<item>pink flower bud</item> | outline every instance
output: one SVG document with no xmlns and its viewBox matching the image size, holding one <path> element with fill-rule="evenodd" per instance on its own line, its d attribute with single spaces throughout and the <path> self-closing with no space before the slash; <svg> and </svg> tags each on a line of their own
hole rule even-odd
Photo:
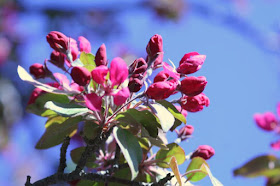
<svg viewBox="0 0 280 186">
<path fill-rule="evenodd" d="M 181 81 L 181 85 L 179 89 L 180 91 L 188 96 L 194 96 L 200 94 L 204 89 L 207 83 L 205 76 L 195 77 L 191 76 L 193 77 L 187 77 Z"/>
<path fill-rule="evenodd" d="M 262 129 L 266 131 L 273 131 L 277 125 L 277 120 L 275 116 L 272 112 L 267 112 L 263 114 L 258 113 L 254 115 L 254 119 L 257 125 Z"/>
<path fill-rule="evenodd" d="M 65 58 L 65 54 L 62 53 L 54 50 L 51 54 L 50 56 L 51 62 L 52 63 L 58 67 L 62 68 L 63 67 L 64 67 Z"/>
<path fill-rule="evenodd" d="M 280 150 L 280 140 L 278 140 L 270 144 L 271 148 L 275 150 Z"/>
<path fill-rule="evenodd" d="M 138 58 L 140 59 L 136 59 L 129 67 L 129 74 L 141 74 L 145 72 L 147 68 L 147 64 L 145 60 L 142 58 Z"/>
<path fill-rule="evenodd" d="M 81 36 L 78 38 L 80 51 L 83 52 L 90 53 L 91 51 L 91 45 L 90 43 L 85 37 Z"/>
<path fill-rule="evenodd" d="M 169 96 L 173 94 L 176 89 L 177 85 L 177 83 L 173 81 L 161 81 L 163 82 L 158 82 L 151 84 L 146 92 L 149 98 L 157 100 L 160 100 L 168 98 Z"/>
<path fill-rule="evenodd" d="M 75 39 L 71 38 L 70 39 L 70 48 L 73 62 L 75 60 L 76 60 L 79 54 L 79 49 L 78 48 L 77 41 Z"/>
<path fill-rule="evenodd" d="M 162 36 L 157 34 L 151 37 L 147 46 L 146 49 L 148 56 L 152 56 L 151 57 L 155 56 L 158 52 L 162 52 L 163 50 L 163 43 Z"/>
<path fill-rule="evenodd" d="M 215 151 L 211 146 L 207 145 L 200 145 L 195 152 L 194 151 L 191 157 L 192 158 L 196 157 L 200 157 L 206 160 L 210 159 L 215 153 Z"/>
<path fill-rule="evenodd" d="M 208 107 L 210 102 L 209 98 L 202 93 L 200 94 L 192 97 L 188 96 L 184 96 L 180 99 L 182 108 L 190 112 L 197 112 L 203 110 L 204 106 Z"/>
<path fill-rule="evenodd" d="M 130 92 L 137 92 L 141 89 L 143 85 L 143 81 L 138 78 L 134 78 L 132 77 L 130 78 L 129 79 L 129 83 L 128 85 Z"/>
<path fill-rule="evenodd" d="M 185 126 L 181 128 L 177 134 L 179 139 L 180 137 L 182 141 L 186 139 L 191 135 L 192 135 L 192 134 L 194 130 L 193 126 L 189 125 L 185 125 Z"/>
<path fill-rule="evenodd" d="M 42 64 L 36 63 L 34 64 L 29 67 L 30 74 L 31 74 L 37 79 L 41 78 L 45 78 L 47 74 L 47 72 L 45 68 Z"/>
<path fill-rule="evenodd" d="M 70 74 L 75 83 L 76 83 L 81 86 L 85 86 L 85 85 L 89 84 L 91 76 L 89 71 L 85 68 L 84 67 L 80 67 L 76 66 L 77 67 L 73 67 L 71 71 L 71 74 Z"/>
<path fill-rule="evenodd" d="M 169 78 L 169 74 L 167 72 L 163 71 L 159 72 L 154 78 L 154 84 L 156 82 L 165 81 Z"/>
<path fill-rule="evenodd" d="M 108 64 L 107 59 L 106 48 L 105 44 L 102 44 L 98 50 L 96 54 L 95 59 L 96 66 L 98 66 L 102 65 L 107 66 L 107 62 Z"/>
<path fill-rule="evenodd" d="M 206 57 L 205 55 L 200 55 L 196 52 L 190 52 L 192 53 L 185 54 L 181 60 L 180 62 L 180 66 L 177 68 L 177 72 L 184 74 L 190 74 L 195 72 L 199 70 L 204 62 Z"/>
<path fill-rule="evenodd" d="M 59 52 L 66 52 L 66 51 L 68 48 L 68 44 L 69 38 L 65 36 L 65 35 L 60 32 L 56 31 L 51 31 L 46 37 L 47 41 L 50 45 L 50 47 Z"/>
</svg>

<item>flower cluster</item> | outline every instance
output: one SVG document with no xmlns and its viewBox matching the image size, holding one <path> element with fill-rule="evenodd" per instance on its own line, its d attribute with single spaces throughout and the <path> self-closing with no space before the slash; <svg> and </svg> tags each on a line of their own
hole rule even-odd
<svg viewBox="0 0 280 186">
<path fill-rule="evenodd" d="M 195 52 L 185 54 L 180 61 L 177 69 L 171 61 L 172 66 L 163 61 L 163 41 L 161 36 L 157 34 L 150 39 L 146 47 L 147 56 L 138 58 L 128 66 L 126 62 L 120 57 L 116 57 L 111 60 L 107 59 L 106 47 L 103 43 L 93 55 L 91 51 L 91 44 L 87 39 L 81 36 L 76 40 L 56 31 L 52 31 L 47 36 L 47 41 L 53 50 L 50 56 L 43 64 L 36 63 L 30 66 L 30 73 L 34 78 L 19 66 L 18 71 L 21 79 L 32 84 L 36 87 L 29 100 L 27 110 L 44 117 L 48 117 L 45 133 L 36 145 L 37 149 L 45 149 L 62 143 L 65 136 L 73 137 L 73 141 L 79 139 L 82 145 L 86 143 L 87 147 L 80 147 L 71 151 L 71 158 L 77 165 L 76 170 L 71 173 L 78 175 L 78 170 L 86 166 L 89 171 L 110 174 L 121 164 L 129 164 L 131 179 L 147 182 L 160 175 L 160 169 L 184 163 L 186 156 L 184 150 L 179 146 L 180 142 L 190 138 L 195 128 L 188 124 L 177 130 L 176 128 L 186 122 L 187 112 L 198 112 L 209 105 L 209 99 L 203 92 L 207 83 L 205 76 L 196 77 L 188 75 L 199 70 L 203 64 L 206 56 Z M 204 161 L 214 156 L 214 149 L 207 145 L 202 145 L 195 150 L 190 157 L 194 161 L 200 161 L 200 167 L 190 167 L 190 172 L 185 173 L 191 178 L 195 173 L 191 169 L 201 169 L 201 164 L 208 164 Z M 168 143 L 166 133 L 173 130 L 177 131 L 178 139 L 175 143 Z M 149 78 L 154 70 L 159 68 L 164 68 L 154 78 L 152 83 Z M 55 65 L 62 73 L 52 73 L 48 65 Z M 98 148 L 87 152 L 91 147 L 89 140 L 94 140 Z M 181 97 L 170 102 L 165 99 L 180 93 Z M 78 161 L 76 157 L 85 158 L 81 153 L 83 150 L 89 160 Z M 151 153 L 152 146 L 157 146 L 161 149 L 156 153 Z M 48 78 L 53 82 L 45 84 L 38 80 Z M 146 179 L 146 174 L 153 178 Z M 178 160 L 173 163 L 172 157 Z M 70 183 L 75 180 L 66 180 Z"/>
<path fill-rule="evenodd" d="M 273 131 L 278 134 L 280 133 L 280 120 L 278 119 L 277 118 L 274 113 L 270 112 L 266 112 L 262 114 L 261 113 L 257 113 L 253 116 L 256 123 L 258 127 L 259 127 L 263 130 L 268 132 L 272 132 Z M 276 141 L 271 143 L 271 148 L 273 148 L 275 150 L 280 150 L 280 140 L 278 140 Z M 277 107 L 277 114 L 280 119 L 280 102 Z"/>
</svg>

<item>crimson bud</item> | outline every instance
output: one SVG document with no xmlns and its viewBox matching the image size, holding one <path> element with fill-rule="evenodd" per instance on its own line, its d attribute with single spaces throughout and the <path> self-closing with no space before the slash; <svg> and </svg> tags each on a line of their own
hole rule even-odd
<svg viewBox="0 0 280 186">
<path fill-rule="evenodd" d="M 207 145 L 200 145 L 194 153 L 193 151 L 193 155 L 192 153 L 191 158 L 198 157 L 200 157 L 206 160 L 210 159 L 215 153 L 215 151 L 211 146 Z"/>
<path fill-rule="evenodd" d="M 194 96 L 200 94 L 204 89 L 207 83 L 205 76 L 195 77 L 191 76 L 193 77 L 187 77 L 181 81 L 181 85 L 179 89 L 180 91 L 188 96 Z"/>
<path fill-rule="evenodd" d="M 71 71 L 71 74 L 70 74 L 75 83 L 76 83 L 81 86 L 85 86 L 85 85 L 89 84 L 91 76 L 89 71 L 84 67 L 80 67 L 76 66 L 77 67 L 73 67 Z"/>
<path fill-rule="evenodd" d="M 45 68 L 42 64 L 36 63 L 34 64 L 29 67 L 30 74 L 31 74 L 37 79 L 41 78 L 45 78 L 47 74 L 47 72 Z"/>
</svg>

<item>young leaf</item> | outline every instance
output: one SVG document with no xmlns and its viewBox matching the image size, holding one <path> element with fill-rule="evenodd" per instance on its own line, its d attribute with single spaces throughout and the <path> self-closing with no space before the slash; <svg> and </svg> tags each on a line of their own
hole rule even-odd
<svg viewBox="0 0 280 186">
<path fill-rule="evenodd" d="M 168 144 L 167 146 L 169 150 L 160 149 L 157 153 L 156 155 L 156 159 L 160 161 L 156 164 L 159 166 L 163 168 L 169 168 L 169 163 L 173 155 L 175 157 L 177 162 L 179 165 L 183 163 L 184 163 L 185 159 L 185 153 L 183 149 L 177 144 L 175 143 L 170 143 L 172 144 Z"/>
<path fill-rule="evenodd" d="M 207 172 L 213 185 L 214 186 L 223 186 L 223 184 L 217 179 L 213 176 L 209 168 L 206 164 L 201 165 L 203 166 L 203 167 Z"/>
<path fill-rule="evenodd" d="M 186 175 L 189 181 L 191 181 L 195 182 L 199 181 L 205 177 L 206 177 L 208 173 L 204 167 L 205 166 L 201 166 L 204 165 L 208 166 L 207 162 L 202 158 L 200 157 L 197 157 L 193 158 L 188 166 L 188 167 L 185 174 L 183 175 Z"/>
<path fill-rule="evenodd" d="M 176 178 L 179 185 L 180 186 L 182 186 L 182 182 L 180 173 L 178 167 L 176 159 L 173 155 L 172 157 L 169 164 L 171 169 L 172 169 L 173 172 Z"/>
<path fill-rule="evenodd" d="M 86 68 L 91 72 L 96 66 L 95 61 L 94 63 L 95 57 L 93 54 L 89 53 L 82 52 L 80 55 L 80 59 L 84 66 Z"/>
<path fill-rule="evenodd" d="M 123 112 L 117 115 L 116 120 L 120 122 L 133 125 L 138 124 L 143 126 L 148 132 L 150 136 L 156 138 L 158 134 L 158 129 L 156 124 L 158 123 L 156 117 L 150 112 L 146 110 L 144 111 L 139 111 L 135 109 L 129 109 L 125 112 Z"/>
<path fill-rule="evenodd" d="M 186 118 L 184 117 L 185 116 L 180 113 L 182 112 L 179 112 L 173 104 L 165 100 L 158 100 L 160 101 L 156 101 L 163 106 L 178 120 L 186 124 Z"/>
<path fill-rule="evenodd" d="M 279 175 L 280 175 L 280 161 L 275 156 L 271 155 L 263 155 L 265 156 L 260 156 L 251 160 L 241 167 L 233 171 L 235 176 L 254 177 L 260 176 L 273 177 Z"/>
<path fill-rule="evenodd" d="M 78 164 L 79 160 L 80 160 L 81 156 L 85 149 L 85 147 L 78 147 L 78 148 L 71 150 L 70 154 L 71 158 L 74 163 Z M 94 168 L 98 165 L 94 163 L 96 159 L 97 158 L 93 155 L 87 159 L 87 161 L 86 166 L 92 168 Z"/>
<path fill-rule="evenodd" d="M 82 117 L 77 117 L 73 118 L 70 118 L 64 121 L 65 122 L 60 121 L 56 123 L 54 123 L 48 127 L 43 135 L 37 143 L 35 148 L 38 149 L 46 149 L 57 145 L 63 142 L 64 139 L 77 129 L 78 124 L 82 119 Z"/>
<path fill-rule="evenodd" d="M 161 104 L 155 103 L 156 104 L 151 104 L 149 105 L 154 113 L 160 121 L 161 126 L 164 132 L 170 131 L 168 130 L 173 126 L 175 119 L 173 115 L 163 106 Z"/>
<path fill-rule="evenodd" d="M 44 107 L 47 109 L 49 109 L 64 117 L 72 117 L 82 115 L 90 111 L 88 110 L 90 109 L 80 106 L 81 105 L 71 104 L 59 103 L 51 101 L 47 101 L 49 102 L 46 102 Z"/>
<path fill-rule="evenodd" d="M 113 130 L 113 134 L 125 158 L 130 168 L 132 177 L 132 180 L 136 178 L 138 174 L 138 167 L 142 160 L 142 150 L 136 137 L 129 132 L 129 131 L 122 129 L 118 127 L 115 127 Z"/>
<path fill-rule="evenodd" d="M 20 78 L 21 79 L 29 83 L 40 89 L 50 93 L 57 94 L 62 94 L 69 95 L 76 94 L 79 92 L 75 91 L 71 91 L 61 90 L 54 87 L 50 86 L 46 84 L 44 84 L 34 79 L 33 78 L 25 69 L 20 66 L 19 65 L 17 70 Z"/>
</svg>

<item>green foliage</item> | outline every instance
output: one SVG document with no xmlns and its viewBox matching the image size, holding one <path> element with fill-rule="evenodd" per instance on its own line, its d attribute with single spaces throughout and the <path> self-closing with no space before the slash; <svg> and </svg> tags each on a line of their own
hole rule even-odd
<svg viewBox="0 0 280 186">
<path fill-rule="evenodd" d="M 208 168 L 209 166 L 205 160 L 203 158 L 199 157 L 195 157 L 194 159 L 193 157 L 185 173 L 188 179 L 189 180 L 195 182 L 199 181 L 208 175 L 207 171 L 204 166 L 201 165 L 206 165 Z"/>
<path fill-rule="evenodd" d="M 78 148 L 71 150 L 70 154 L 71 158 L 74 163 L 78 164 L 79 160 L 80 160 L 81 156 L 85 149 L 85 147 L 78 147 Z M 96 166 L 98 165 L 94 163 L 96 159 L 97 158 L 93 155 L 87 159 L 87 161 L 86 166 L 92 168 L 98 167 Z"/>
<path fill-rule="evenodd" d="M 78 124 L 82 119 L 82 117 L 77 117 L 73 118 L 69 118 L 64 121 L 60 118 L 56 120 L 57 119 L 52 120 L 52 123 L 49 123 L 44 134 L 43 135 L 37 143 L 35 148 L 38 149 L 46 149 L 57 145 L 63 142 L 64 139 L 77 129 Z"/>
<path fill-rule="evenodd" d="M 125 130 L 119 127 L 115 127 L 113 130 L 113 134 L 125 158 L 130 168 L 132 177 L 131 179 L 133 180 L 137 176 L 138 172 L 138 167 L 140 163 L 142 160 L 142 150 L 136 137 L 127 130 Z"/>
<path fill-rule="evenodd" d="M 85 107 L 76 104 L 64 103 L 60 103 L 52 101 L 47 101 L 44 106 L 45 108 L 53 111 L 59 115 L 60 115 L 64 117 L 74 117 L 85 114 L 89 112 L 89 109 Z"/>
<path fill-rule="evenodd" d="M 172 157 L 175 157 L 176 160 L 179 165 L 183 163 L 184 163 L 185 159 L 185 153 L 183 149 L 177 144 L 175 143 L 170 143 L 172 144 L 168 144 L 167 146 L 169 150 L 161 149 L 157 152 L 156 156 L 156 160 L 158 160 L 158 161 L 157 165 L 163 168 L 168 168 L 170 167 L 169 164 Z"/>
<path fill-rule="evenodd" d="M 95 56 L 93 54 L 89 53 L 82 52 L 80 55 L 80 59 L 84 66 L 84 67 L 88 69 L 90 73 L 96 66 L 95 62 L 94 59 L 95 61 Z"/>
</svg>

